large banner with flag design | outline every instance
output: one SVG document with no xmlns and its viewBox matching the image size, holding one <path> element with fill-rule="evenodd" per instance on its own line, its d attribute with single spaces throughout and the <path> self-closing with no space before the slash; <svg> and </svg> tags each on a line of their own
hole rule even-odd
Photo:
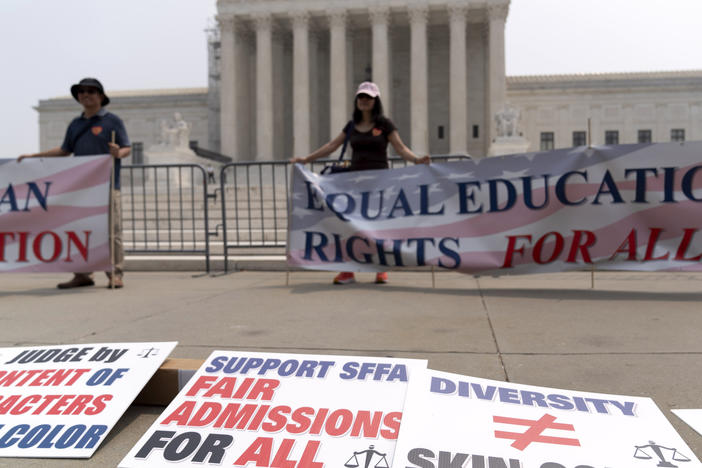
<svg viewBox="0 0 702 468">
<path fill-rule="evenodd" d="M 9 159 L 0 160 L 0 272 L 85 272 L 110 269 L 108 223 L 110 176 L 112 164 L 110 156 L 90 157 L 27 159 L 20 163 Z"/>
<path fill-rule="evenodd" d="M 400 169 L 352 172 L 321 176 L 294 165 L 287 252 L 289 265 L 311 269 L 346 271 L 375 271 L 398 267 L 433 266 L 469 273 L 515 274 L 585 269 L 702 271 L 702 142 L 622 145 L 607 147 L 579 148 L 410 167 Z"/>
</svg>

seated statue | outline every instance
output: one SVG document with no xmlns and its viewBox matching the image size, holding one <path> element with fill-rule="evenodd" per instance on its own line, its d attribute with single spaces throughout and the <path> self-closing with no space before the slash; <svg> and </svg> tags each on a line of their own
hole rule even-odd
<svg viewBox="0 0 702 468">
<path fill-rule="evenodd" d="M 175 125 L 175 129 L 177 133 L 177 147 L 185 149 L 189 148 L 190 135 L 191 129 L 191 125 L 183 119 L 181 114 L 177 111 L 174 115 Z"/>
<path fill-rule="evenodd" d="M 190 134 L 193 125 L 185 121 L 179 112 L 175 112 L 172 125 L 164 119 L 160 123 L 160 139 L 154 150 L 189 150 Z"/>
<path fill-rule="evenodd" d="M 517 129 L 520 113 L 518 109 L 508 104 L 507 104 L 495 115 L 495 119 L 497 126 L 497 137 L 512 137 L 517 136 Z"/>
</svg>

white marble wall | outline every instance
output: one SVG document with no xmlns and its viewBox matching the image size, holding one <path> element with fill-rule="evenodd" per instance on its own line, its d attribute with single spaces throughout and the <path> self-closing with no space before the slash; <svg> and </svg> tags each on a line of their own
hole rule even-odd
<svg viewBox="0 0 702 468">
<path fill-rule="evenodd" d="M 612 130 L 619 131 L 619 144 L 638 143 L 638 130 L 651 130 L 653 142 L 670 142 L 671 129 L 685 129 L 685 140 L 702 140 L 702 72 L 658 72 L 654 73 L 631 73 L 595 75 L 517 77 L 508 77 L 507 99 L 522 111 L 521 133 L 530 141 L 530 150 L 539 150 L 541 132 L 554 132 L 556 148 L 571 147 L 573 131 L 587 131 L 589 118 L 591 123 L 591 141 L 593 145 L 605 144 L 605 131 Z"/>
</svg>

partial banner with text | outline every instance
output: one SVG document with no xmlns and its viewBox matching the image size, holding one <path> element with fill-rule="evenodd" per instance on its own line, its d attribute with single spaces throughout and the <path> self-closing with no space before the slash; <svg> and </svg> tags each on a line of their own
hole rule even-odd
<svg viewBox="0 0 702 468">
<path fill-rule="evenodd" d="M 176 346 L 178 342 L 142 342 L 138 343 L 107 343 L 0 348 L 0 458 L 12 457 L 31 458 L 90 458 L 107 437 L 110 431 Z M 16 466 L 9 462 L 3 462 L 0 466 Z M 37 461 L 36 466 L 48 466 Z"/>
<path fill-rule="evenodd" d="M 597 393 L 533 386 L 428 370 L 414 377 L 409 383 L 400 433 L 392 466 L 407 468 L 432 468 L 455 467 L 565 468 L 619 467 L 636 468 L 673 467 L 700 468 L 701 464 L 652 399 L 644 397 Z"/>
<path fill-rule="evenodd" d="M 427 360 L 374 357 L 261 353 L 218 350 L 213 352 L 188 383 L 120 463 L 119 468 L 198 468 L 203 466 L 293 468 L 390 468 L 395 445 L 399 432 L 408 381 L 426 370 Z"/>
<path fill-rule="evenodd" d="M 431 266 L 468 273 L 518 274 L 590 269 L 606 270 L 681 271 L 702 271 L 702 168 L 702 141 L 685 143 L 641 144 L 569 149 L 410 167 L 400 169 L 352 172 L 321 176 L 294 165 L 290 205 L 287 264 L 308 269 L 346 271 L 377 271 L 404 267 Z"/>
<path fill-rule="evenodd" d="M 85 157 L 28 159 L 19 163 L 15 160 L 0 159 L 0 272 L 24 273 L 31 272 L 86 272 L 110 269 L 108 223 L 110 178 L 112 164 L 110 156 L 89 156 Z"/>
</svg>

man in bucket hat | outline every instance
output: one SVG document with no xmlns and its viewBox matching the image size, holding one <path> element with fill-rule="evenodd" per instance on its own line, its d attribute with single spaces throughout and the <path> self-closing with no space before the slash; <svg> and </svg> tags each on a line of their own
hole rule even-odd
<svg viewBox="0 0 702 468">
<path fill-rule="evenodd" d="M 80 156 L 109 154 L 115 159 L 115 169 L 114 186 L 111 191 L 111 206 L 110 215 L 113 220 L 110 245 L 114 247 L 114 277 L 110 272 L 106 272 L 109 280 L 108 288 L 123 288 L 123 250 L 121 230 L 121 214 L 120 175 L 121 159 L 128 157 L 132 149 L 122 120 L 116 115 L 106 111 L 104 107 L 109 104 L 110 100 L 105 93 L 102 85 L 96 78 L 85 78 L 71 87 L 71 95 L 83 106 L 83 112 L 70 123 L 62 145 L 39 153 L 20 155 L 18 160 L 36 157 L 58 157 L 71 155 Z M 95 285 L 92 272 L 75 273 L 70 281 L 58 284 L 58 288 L 63 289 Z M 113 131 L 115 137 L 113 143 L 112 138 Z"/>
</svg>

